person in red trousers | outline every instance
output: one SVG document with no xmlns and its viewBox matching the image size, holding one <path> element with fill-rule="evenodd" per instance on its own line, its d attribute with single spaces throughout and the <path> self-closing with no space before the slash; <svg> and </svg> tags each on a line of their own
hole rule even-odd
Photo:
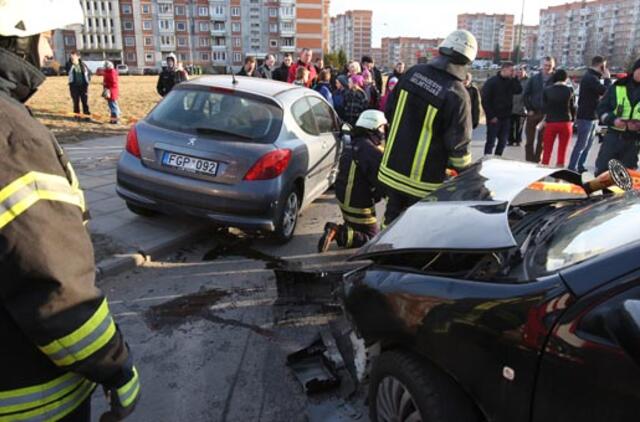
<svg viewBox="0 0 640 422">
<path fill-rule="evenodd" d="M 576 113 L 575 99 L 573 89 L 567 85 L 567 75 L 566 71 L 562 69 L 558 69 L 554 74 L 552 78 L 553 84 L 545 89 L 543 93 L 543 111 L 545 118 L 545 126 L 543 140 L 543 144 L 542 165 L 549 165 L 556 138 L 559 138 L 557 161 L 557 167 L 564 167 L 567 148 L 572 135 L 573 127 L 572 128 Z"/>
</svg>

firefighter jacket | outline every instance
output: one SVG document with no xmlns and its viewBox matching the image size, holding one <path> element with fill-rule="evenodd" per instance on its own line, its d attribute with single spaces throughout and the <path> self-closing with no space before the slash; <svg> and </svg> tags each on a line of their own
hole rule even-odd
<svg viewBox="0 0 640 422">
<path fill-rule="evenodd" d="M 376 224 L 375 205 L 382 197 L 379 183 L 376 177 L 382 157 L 382 151 L 377 141 L 366 135 L 361 136 L 355 135 L 350 144 L 345 146 L 340 159 L 338 176 L 335 185 L 335 191 L 345 222 L 364 225 Z"/>
<path fill-rule="evenodd" d="M 91 241 L 83 223 L 85 204 L 76 176 L 52 134 L 31 116 L 27 108 L 22 104 L 45 78 L 39 70 L 7 50 L 0 48 L 0 183 L 0 340 L 0 421 L 27 420 L 58 420 L 76 409 L 92 392 L 98 383 L 116 392 L 122 406 L 133 405 L 138 395 L 139 387 L 137 372 L 131 365 L 127 347 L 110 313 L 106 299 L 94 284 L 95 273 Z"/>
<path fill-rule="evenodd" d="M 472 133 L 472 122 L 470 98 L 462 82 L 466 75 L 465 66 L 452 64 L 446 56 L 440 56 L 425 64 L 417 65 L 408 70 L 393 91 L 386 109 L 386 114 L 391 126 L 378 176 L 380 182 L 390 189 L 421 199 L 440 186 L 445 178 L 445 171 L 449 165 L 459 171 L 471 164 L 471 155 L 469 149 Z"/>
</svg>

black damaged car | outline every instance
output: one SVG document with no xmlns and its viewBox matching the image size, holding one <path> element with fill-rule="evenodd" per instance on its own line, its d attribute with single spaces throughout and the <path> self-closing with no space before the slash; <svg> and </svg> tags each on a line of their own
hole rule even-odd
<svg viewBox="0 0 640 422">
<path fill-rule="evenodd" d="M 353 260 L 367 259 L 372 263 L 345 275 L 345 306 L 350 320 L 367 347 L 369 389 L 368 402 L 372 421 L 462 422 L 469 421 L 539 422 L 562 421 L 639 421 L 640 414 L 640 192 L 632 191 L 614 194 L 586 195 L 577 174 L 516 162 L 493 159 L 480 162 L 407 211 L 398 220 L 358 252 Z M 559 188 L 567 193 L 550 195 L 547 191 Z"/>
</svg>

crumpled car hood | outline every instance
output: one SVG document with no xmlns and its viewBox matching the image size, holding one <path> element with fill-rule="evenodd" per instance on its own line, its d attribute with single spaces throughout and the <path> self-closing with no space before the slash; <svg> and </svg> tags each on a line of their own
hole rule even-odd
<svg viewBox="0 0 640 422">
<path fill-rule="evenodd" d="M 509 249 L 517 245 L 508 224 L 508 211 L 510 203 L 531 184 L 547 177 L 553 177 L 581 186 L 581 175 L 571 171 L 543 167 L 530 163 L 492 158 L 479 161 L 423 200 L 408 209 L 392 224 L 358 251 L 350 260 L 368 259 L 375 256 L 396 253 L 418 251 L 454 251 L 485 252 Z"/>
</svg>

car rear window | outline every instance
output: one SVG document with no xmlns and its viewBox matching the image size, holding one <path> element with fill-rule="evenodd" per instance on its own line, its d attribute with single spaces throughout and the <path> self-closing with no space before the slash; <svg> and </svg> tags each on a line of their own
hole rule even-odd
<svg viewBox="0 0 640 422">
<path fill-rule="evenodd" d="M 231 91 L 211 89 L 204 87 L 191 87 L 180 89 L 175 89 L 148 115 L 147 122 L 160 127 L 183 132 L 193 133 L 219 140 L 259 143 L 271 143 L 275 141 L 280 131 L 283 117 L 282 109 L 275 104 L 258 97 Z"/>
</svg>

